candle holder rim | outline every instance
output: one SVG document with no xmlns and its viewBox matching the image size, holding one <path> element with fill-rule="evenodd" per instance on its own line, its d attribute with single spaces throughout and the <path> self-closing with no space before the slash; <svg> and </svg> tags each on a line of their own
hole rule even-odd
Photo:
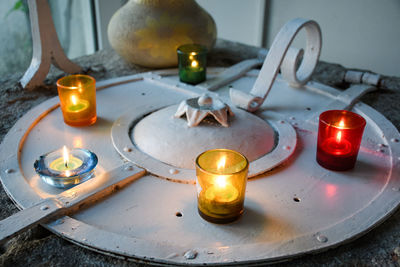
<svg viewBox="0 0 400 267">
<path fill-rule="evenodd" d="M 64 85 L 63 86 L 62 81 L 68 78 L 75 77 L 83 77 L 88 79 L 88 82 L 83 83 L 86 84 L 93 82 L 95 84 L 96 81 L 95 78 L 89 75 L 83 74 L 72 74 L 74 75 L 70 75 L 59 78 L 56 83 L 57 87 L 73 90 L 76 90 L 80 88 L 77 86 L 70 86 Z"/>
<path fill-rule="evenodd" d="M 366 120 L 360 115 L 354 112 L 346 110 L 329 110 L 322 112 L 319 117 L 319 121 L 331 127 L 339 129 L 352 129 L 361 128 L 365 127 L 366 123 Z M 357 122 L 352 124 L 351 126 L 347 125 L 341 126 L 336 125 L 338 124 L 334 124 L 329 120 L 325 117 L 332 113 L 338 113 L 342 114 L 346 116 L 352 116 L 353 118 L 357 118 Z"/>
<path fill-rule="evenodd" d="M 48 176 L 48 173 L 44 172 L 42 171 L 44 170 L 40 169 L 38 165 L 40 161 L 41 160 L 45 157 L 53 153 L 60 151 L 60 149 L 56 149 L 44 154 L 39 157 L 39 159 L 35 160 L 34 164 L 34 168 L 37 174 L 41 176 Z M 93 152 L 87 149 L 81 148 L 74 148 L 70 150 L 70 154 L 72 154 L 72 151 L 77 151 L 75 150 L 83 151 L 87 153 L 93 157 L 93 163 L 87 171 L 88 172 L 92 171 L 97 165 L 98 161 L 98 159 L 97 155 Z M 59 171 L 52 169 L 52 179 L 66 179 L 66 178 L 70 179 L 80 176 L 79 174 L 68 176 L 59 175 L 65 173 L 64 171 Z M 79 172 L 85 167 L 83 163 L 82 165 L 75 169 L 74 171 Z"/>
<path fill-rule="evenodd" d="M 180 54 L 187 54 L 192 52 L 196 52 L 196 55 L 202 55 L 207 53 L 208 51 L 207 47 L 201 44 L 186 44 L 179 46 L 177 49 L 177 53 Z"/>
<path fill-rule="evenodd" d="M 217 148 L 219 149 L 210 149 L 203 152 L 197 156 L 195 161 L 196 167 L 197 167 L 205 173 L 209 174 L 218 175 L 234 175 L 242 172 L 248 170 L 249 164 L 247 157 L 246 157 L 241 153 L 237 151 L 229 149 Z M 212 151 L 224 151 L 233 152 L 239 155 L 244 159 L 246 163 L 243 168 L 238 171 L 230 173 L 223 173 L 215 172 L 207 170 L 200 166 L 199 162 L 198 162 L 200 157 L 206 153 L 210 152 Z"/>
</svg>

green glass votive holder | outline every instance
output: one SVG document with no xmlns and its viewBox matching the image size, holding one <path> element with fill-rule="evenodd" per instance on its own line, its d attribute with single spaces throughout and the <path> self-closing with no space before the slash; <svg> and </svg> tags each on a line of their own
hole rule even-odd
<svg viewBox="0 0 400 267">
<path fill-rule="evenodd" d="M 205 80 L 206 80 L 206 73 L 207 49 L 205 46 L 197 44 L 186 44 L 181 46 L 177 50 L 178 57 L 179 75 L 180 81 L 190 84 L 197 84 Z"/>
</svg>

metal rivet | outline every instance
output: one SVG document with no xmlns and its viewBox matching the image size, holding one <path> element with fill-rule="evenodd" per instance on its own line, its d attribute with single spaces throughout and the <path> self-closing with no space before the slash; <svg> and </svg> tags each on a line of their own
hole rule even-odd
<svg viewBox="0 0 400 267">
<path fill-rule="evenodd" d="M 126 152 L 131 152 L 132 150 L 132 148 L 126 147 L 125 146 L 123 150 Z"/>
<path fill-rule="evenodd" d="M 280 123 L 283 124 L 286 122 L 283 120 L 281 120 Z"/>
<path fill-rule="evenodd" d="M 325 236 L 320 234 L 319 233 L 316 237 L 317 240 L 322 243 L 326 243 L 328 240 L 329 239 Z"/>
<path fill-rule="evenodd" d="M 396 187 L 393 187 L 392 190 L 396 192 L 400 191 L 400 188 Z"/>
<path fill-rule="evenodd" d="M 169 169 L 169 173 L 171 174 L 175 174 L 179 173 L 179 170 L 175 169 Z"/>
<path fill-rule="evenodd" d="M 385 147 L 386 147 L 386 145 L 382 143 L 380 144 L 379 145 L 380 148 Z"/>
<path fill-rule="evenodd" d="M 55 221 L 55 225 L 59 225 L 64 223 L 64 220 L 63 219 L 59 219 Z"/>
<path fill-rule="evenodd" d="M 386 150 L 380 148 L 376 150 L 377 152 L 384 153 L 385 151 Z"/>
<path fill-rule="evenodd" d="M 5 173 L 9 174 L 14 172 L 14 170 L 10 168 L 11 169 L 7 169 L 6 168 Z"/>
<path fill-rule="evenodd" d="M 295 117 L 291 116 L 293 117 L 290 117 L 291 120 L 295 120 Z"/>
<path fill-rule="evenodd" d="M 87 239 L 85 238 L 83 238 L 82 241 L 87 241 Z"/>
<path fill-rule="evenodd" d="M 291 148 L 290 146 L 283 146 L 283 149 L 288 150 L 292 149 Z"/>
<path fill-rule="evenodd" d="M 293 126 L 297 126 L 299 124 L 297 122 L 293 122 L 292 124 Z"/>
<path fill-rule="evenodd" d="M 43 211 L 44 211 L 50 208 L 46 205 L 44 205 L 39 208 Z"/>
<path fill-rule="evenodd" d="M 188 251 L 184 254 L 184 257 L 187 259 L 195 259 L 197 256 L 197 251 L 193 250 L 190 250 Z"/>
<path fill-rule="evenodd" d="M 391 141 L 391 142 L 398 143 L 400 140 L 396 138 L 392 138 Z"/>
<path fill-rule="evenodd" d="M 124 170 L 126 171 L 130 171 L 134 170 L 134 167 L 130 165 L 128 166 L 126 166 Z"/>
</svg>

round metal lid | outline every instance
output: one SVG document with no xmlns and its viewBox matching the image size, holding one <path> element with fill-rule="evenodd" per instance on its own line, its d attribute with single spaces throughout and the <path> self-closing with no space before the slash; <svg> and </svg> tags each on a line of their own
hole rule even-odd
<svg viewBox="0 0 400 267">
<path fill-rule="evenodd" d="M 131 131 L 131 141 L 136 144 L 139 149 L 156 159 L 175 167 L 189 169 L 194 169 L 194 165 L 195 159 L 198 155 L 206 150 L 218 148 L 225 148 L 238 151 L 245 155 L 249 161 L 253 161 L 270 152 L 275 147 L 275 133 L 272 127 L 265 121 L 245 111 L 238 109 L 234 111 L 235 116 L 230 117 L 230 123 L 229 127 L 223 127 L 212 118 L 208 117 L 195 127 L 189 127 L 185 118 L 177 118 L 173 116 L 179 106 L 173 105 L 154 112 L 144 118 L 135 125 Z"/>
<path fill-rule="evenodd" d="M 111 136 L 115 149 L 124 157 L 156 175 L 172 181 L 195 184 L 195 173 L 194 162 L 196 157 L 205 150 L 217 148 L 224 148 L 236 150 L 244 154 L 250 160 L 249 177 L 253 177 L 272 169 L 288 159 L 295 151 L 297 140 L 296 133 L 293 127 L 283 120 L 269 122 L 246 111 L 238 109 L 233 109 L 235 116 L 230 118 L 230 127 L 223 127 L 215 121 L 208 118 L 196 127 L 188 127 L 185 118 L 179 118 L 173 117 L 179 105 L 172 105 L 167 107 L 153 105 L 141 108 L 140 113 L 135 107 L 116 120 L 112 127 Z"/>
</svg>

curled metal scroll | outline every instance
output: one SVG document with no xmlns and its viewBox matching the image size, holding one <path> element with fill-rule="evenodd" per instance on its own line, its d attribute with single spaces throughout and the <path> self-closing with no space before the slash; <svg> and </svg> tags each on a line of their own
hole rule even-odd
<svg viewBox="0 0 400 267">
<path fill-rule="evenodd" d="M 264 102 L 274 82 L 280 68 L 284 77 L 292 87 L 300 87 L 307 83 L 313 73 L 319 58 L 322 44 L 322 38 L 319 25 L 315 21 L 299 18 L 290 21 L 283 26 L 275 38 L 261 69 L 258 77 L 249 94 L 232 88 L 230 91 L 230 98 L 235 105 L 243 109 L 253 112 L 257 110 Z M 289 48 L 292 42 L 298 33 L 304 27 L 307 34 L 306 46 L 305 50 L 300 49 Z M 297 64 L 304 52 L 304 56 L 302 62 L 297 71 Z"/>
</svg>

